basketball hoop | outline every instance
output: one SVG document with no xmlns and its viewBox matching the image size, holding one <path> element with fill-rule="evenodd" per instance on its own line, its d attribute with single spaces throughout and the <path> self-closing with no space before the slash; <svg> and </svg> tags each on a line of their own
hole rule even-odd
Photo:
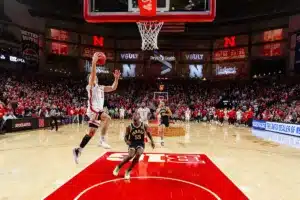
<svg viewBox="0 0 300 200">
<path fill-rule="evenodd" d="M 151 50 L 158 49 L 157 42 L 159 33 L 164 23 L 165 22 L 159 21 L 141 21 L 137 22 L 137 24 L 139 31 L 141 35 L 142 41 L 142 45 L 141 49 L 144 50 Z"/>
</svg>

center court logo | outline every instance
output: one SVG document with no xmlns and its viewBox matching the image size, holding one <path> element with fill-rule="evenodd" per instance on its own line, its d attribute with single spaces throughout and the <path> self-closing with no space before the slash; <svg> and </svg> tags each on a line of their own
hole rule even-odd
<svg viewBox="0 0 300 200">
<path fill-rule="evenodd" d="M 201 157 L 201 155 L 188 155 L 168 154 L 157 154 L 145 153 L 147 154 L 143 154 L 140 158 L 140 161 L 146 161 L 149 163 L 162 163 L 166 162 L 171 163 L 191 163 L 206 164 L 206 163 Z M 107 160 L 112 161 L 121 161 L 129 154 L 125 153 L 112 153 L 107 159 Z"/>
</svg>

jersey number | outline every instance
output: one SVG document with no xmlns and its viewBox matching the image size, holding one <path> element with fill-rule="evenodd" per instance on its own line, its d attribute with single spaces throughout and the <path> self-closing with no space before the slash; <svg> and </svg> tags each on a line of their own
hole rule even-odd
<svg viewBox="0 0 300 200">
<path fill-rule="evenodd" d="M 141 140 L 141 135 L 135 135 L 135 140 Z"/>
</svg>

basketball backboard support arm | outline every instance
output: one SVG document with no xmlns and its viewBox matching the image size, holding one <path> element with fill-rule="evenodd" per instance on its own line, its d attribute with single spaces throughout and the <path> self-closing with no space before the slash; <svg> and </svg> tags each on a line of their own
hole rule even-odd
<svg viewBox="0 0 300 200">
<path fill-rule="evenodd" d="M 214 20 L 216 13 L 216 0 L 208 0 L 203 2 L 208 5 L 209 10 L 199 11 L 174 11 L 168 13 L 170 5 L 170 0 L 166 0 L 166 4 L 165 8 L 157 8 L 157 15 L 149 17 L 145 16 L 140 16 L 139 9 L 132 6 L 132 0 L 128 0 L 128 10 L 120 12 L 107 12 L 95 11 L 95 5 L 91 2 L 96 0 L 84 0 L 83 9 L 84 18 L 87 22 L 94 23 L 98 23 L 129 22 L 148 21 L 152 21 L 175 22 L 211 22 Z"/>
</svg>

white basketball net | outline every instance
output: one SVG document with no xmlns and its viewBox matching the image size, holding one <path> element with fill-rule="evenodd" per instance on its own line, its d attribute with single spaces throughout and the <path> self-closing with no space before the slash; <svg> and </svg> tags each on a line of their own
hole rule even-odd
<svg viewBox="0 0 300 200">
<path fill-rule="evenodd" d="M 141 22 L 137 22 L 138 27 L 142 38 L 142 50 L 151 50 L 158 49 L 157 42 L 159 33 L 164 23 L 165 22 L 153 21 L 145 21 Z"/>
</svg>

